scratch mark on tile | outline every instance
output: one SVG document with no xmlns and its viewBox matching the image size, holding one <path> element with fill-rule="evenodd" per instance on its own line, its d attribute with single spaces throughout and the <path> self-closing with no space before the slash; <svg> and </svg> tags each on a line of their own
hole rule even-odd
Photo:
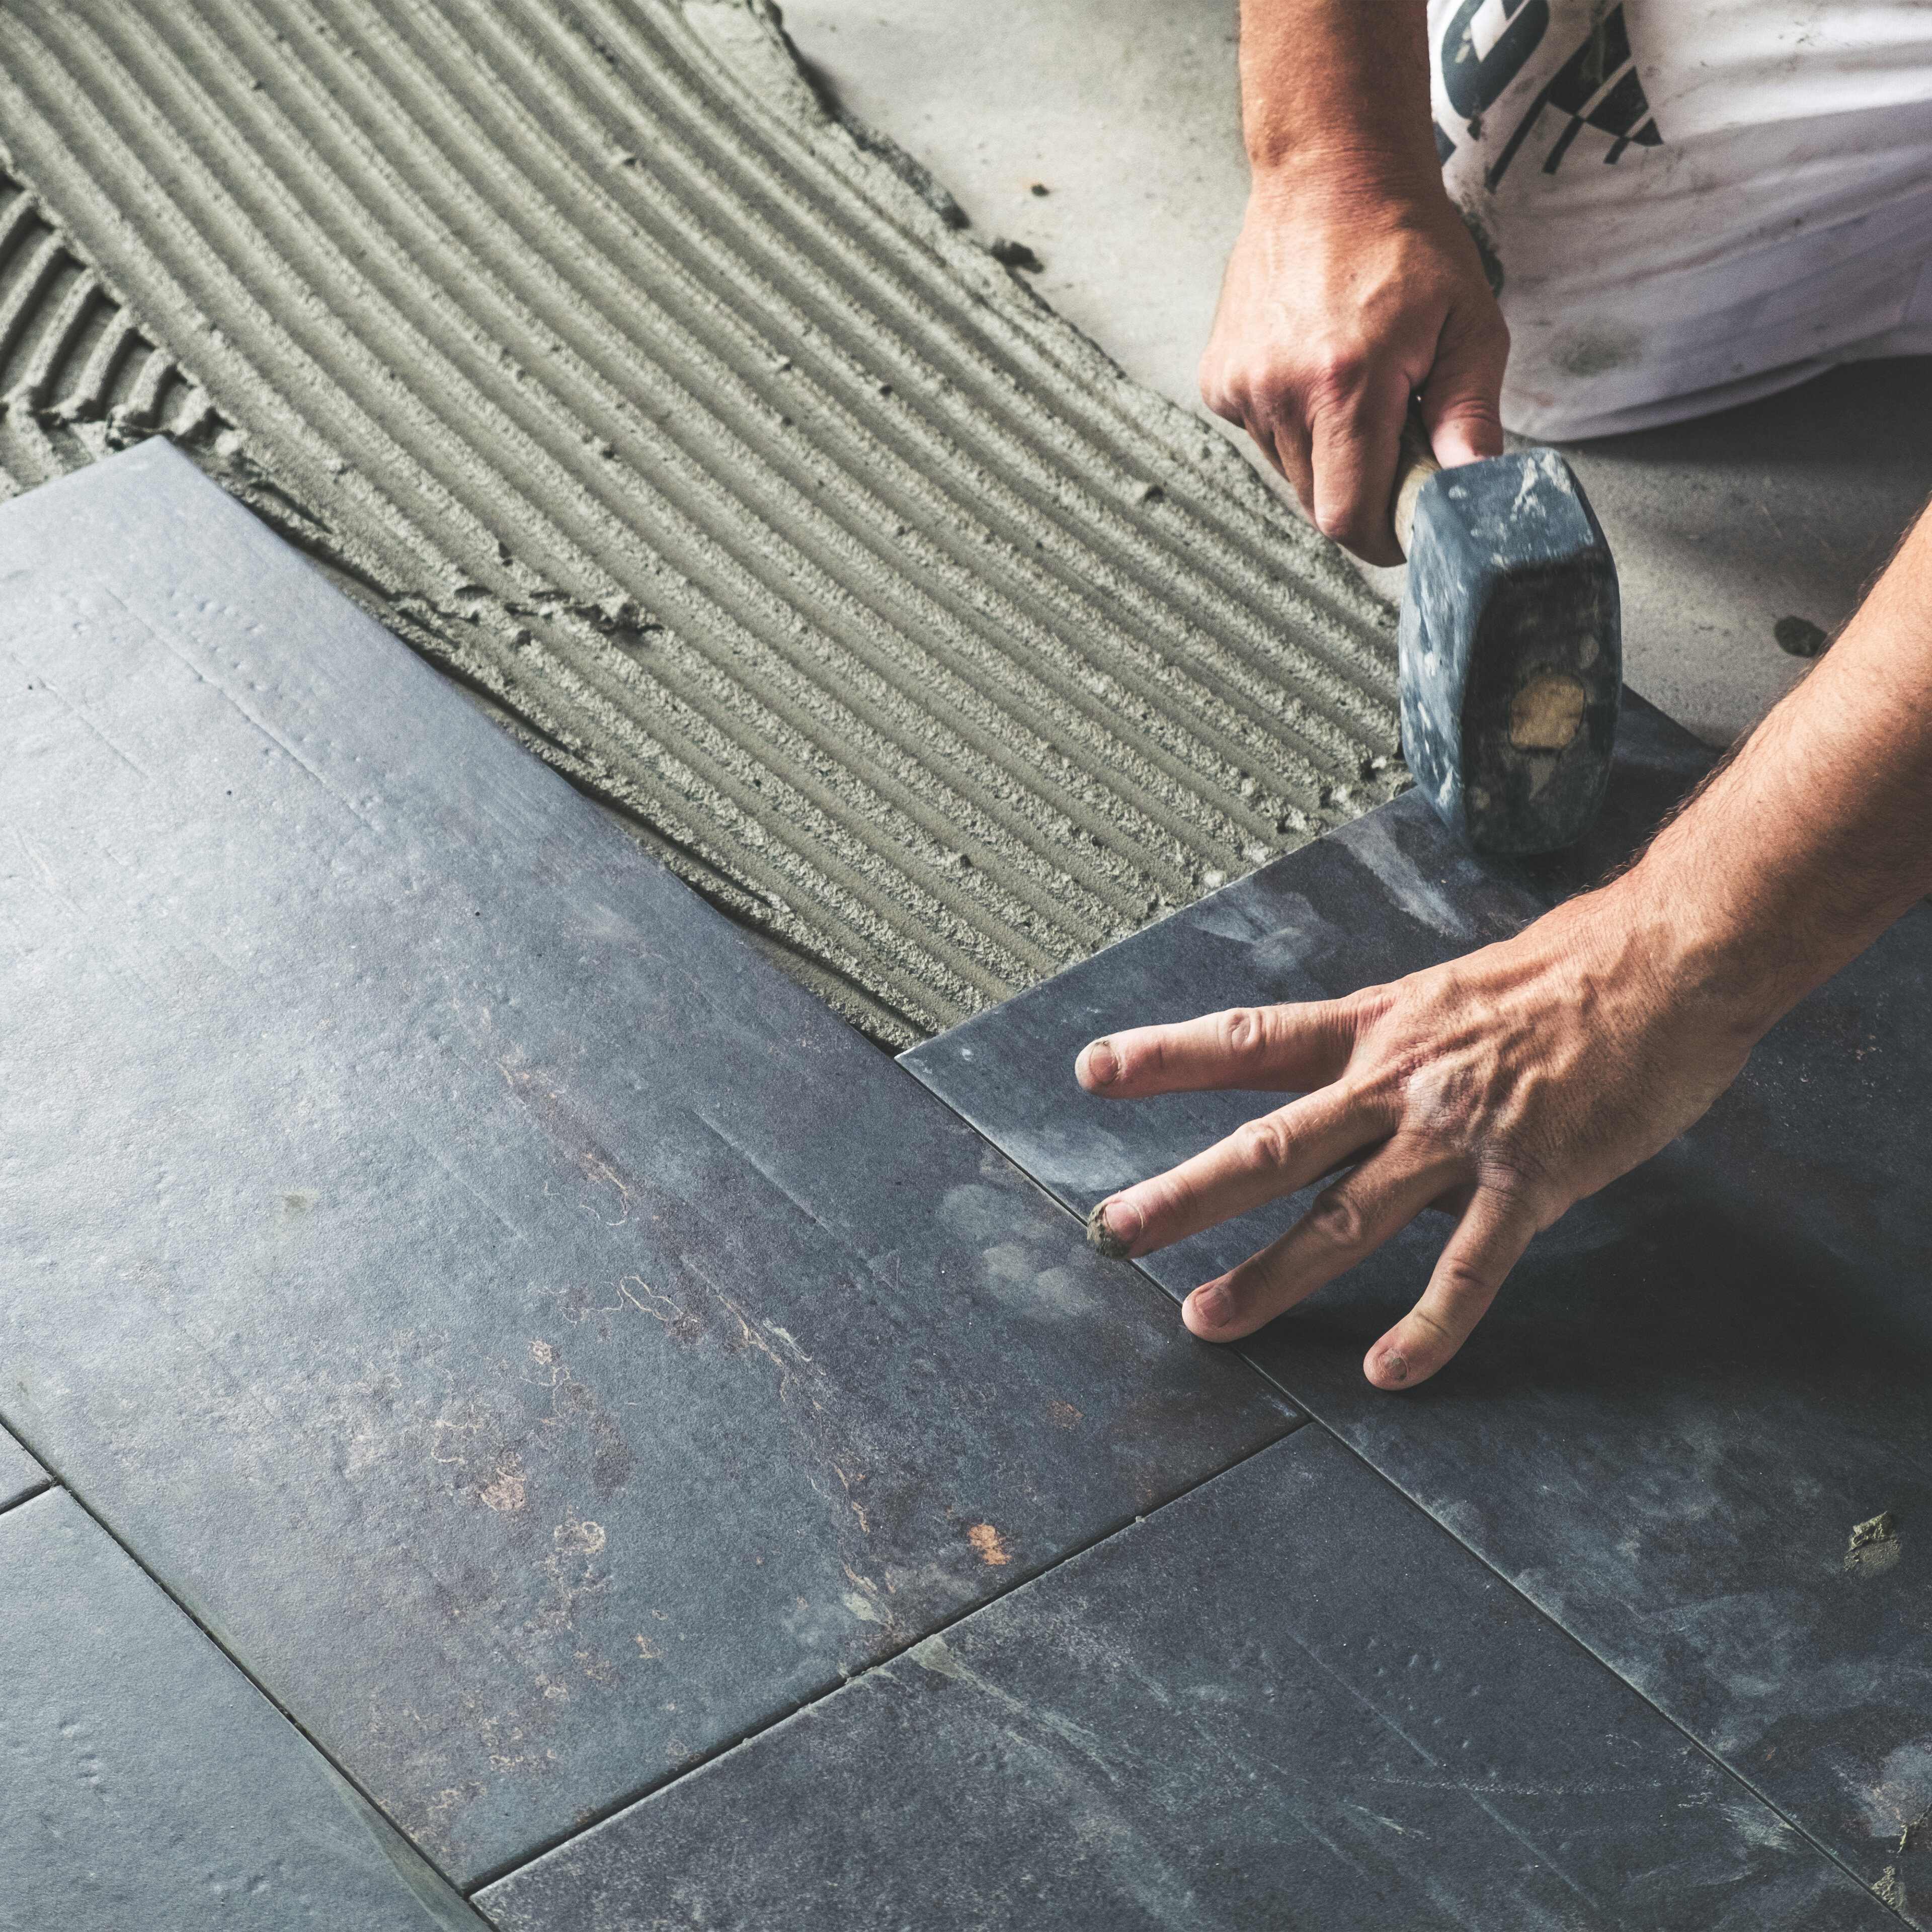
<svg viewBox="0 0 1932 1932">
<path fill-rule="evenodd" d="M 764 1163 L 753 1151 L 701 1107 L 695 1106 L 690 1109 L 690 1114 L 815 1227 L 830 1235 L 832 1233 L 809 1203 L 800 1197 Z"/>
</svg>

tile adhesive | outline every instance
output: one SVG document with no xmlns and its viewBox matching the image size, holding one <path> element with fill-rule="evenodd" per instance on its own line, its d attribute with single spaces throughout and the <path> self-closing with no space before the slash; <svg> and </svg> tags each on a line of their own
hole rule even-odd
<svg viewBox="0 0 1932 1932">
<path fill-rule="evenodd" d="M 0 494 L 31 487 L 148 434 L 165 433 L 871 1037 L 897 1048 L 959 1021 L 1387 798 L 1398 788 L 1393 614 L 1333 548 L 1292 518 L 1216 432 L 1132 381 L 991 256 L 948 196 L 904 155 L 816 94 L 762 0 L 380 0 L 12 1 L 0 14 Z"/>
</svg>

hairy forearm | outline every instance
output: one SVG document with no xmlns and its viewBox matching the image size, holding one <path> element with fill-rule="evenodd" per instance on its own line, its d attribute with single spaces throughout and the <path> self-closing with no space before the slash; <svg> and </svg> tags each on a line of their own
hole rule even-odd
<svg viewBox="0 0 1932 1932">
<path fill-rule="evenodd" d="M 1932 886 L 1932 516 L 1910 533 L 1875 590 L 1826 658 L 1778 706 L 1616 888 L 1664 932 L 1666 970 L 1703 994 L 1716 1019 L 1754 1039 L 1807 992 L 1851 960 Z"/>
<path fill-rule="evenodd" d="M 1440 194 L 1439 172 L 1432 136 L 1425 0 L 1242 0 L 1240 64 L 1245 140 L 1258 186 L 1312 166 L 1368 170 Z"/>
</svg>

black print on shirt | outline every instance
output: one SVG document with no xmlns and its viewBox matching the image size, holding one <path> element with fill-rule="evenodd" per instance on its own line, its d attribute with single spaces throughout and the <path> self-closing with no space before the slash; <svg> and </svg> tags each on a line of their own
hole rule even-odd
<svg viewBox="0 0 1932 1932">
<path fill-rule="evenodd" d="M 1471 25 L 1487 0 L 1462 0 L 1444 32 L 1441 49 L 1443 80 L 1448 102 L 1464 119 L 1475 123 L 1516 78 L 1541 42 L 1551 21 L 1549 0 L 1502 0 L 1507 24 L 1486 54 L 1479 56 L 1475 50 Z M 1471 130 L 1474 138 L 1480 139 L 1480 128 Z"/>
<path fill-rule="evenodd" d="M 1544 172 L 1555 174 L 1582 128 L 1592 126 L 1612 136 L 1603 160 L 1613 165 L 1630 145 L 1658 146 L 1663 139 L 1650 111 L 1632 55 L 1621 4 L 1605 16 L 1532 103 L 1487 174 L 1487 185 L 1493 190 L 1546 108 L 1554 108 L 1568 118 L 1544 160 Z"/>
<path fill-rule="evenodd" d="M 1544 172 L 1555 174 L 1584 127 L 1592 127 L 1612 137 L 1602 160 L 1614 165 L 1630 146 L 1656 146 L 1663 142 L 1634 62 L 1622 4 L 1604 16 L 1531 104 L 1485 176 L 1487 187 L 1493 190 L 1546 110 L 1553 108 L 1564 120 L 1543 163 Z M 1486 0 L 1463 0 L 1449 22 L 1440 48 L 1444 90 L 1450 104 L 1470 123 L 1472 136 L 1481 138 L 1481 116 L 1514 80 L 1540 45 L 1550 24 L 1550 0 L 1501 0 L 1507 25 L 1485 55 L 1478 56 L 1470 28 Z M 1447 159 L 1438 130 L 1438 153 Z"/>
</svg>

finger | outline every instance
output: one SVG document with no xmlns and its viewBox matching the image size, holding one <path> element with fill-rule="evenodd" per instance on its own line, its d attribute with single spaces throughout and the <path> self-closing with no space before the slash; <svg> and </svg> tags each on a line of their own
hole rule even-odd
<svg viewBox="0 0 1932 1932">
<path fill-rule="evenodd" d="M 1307 435 L 1286 408 L 1270 408 L 1244 382 L 1229 380 L 1227 366 L 1216 344 L 1212 342 L 1199 367 L 1198 381 L 1202 403 L 1215 416 L 1245 431 L 1270 465 L 1294 487 L 1304 506 L 1312 514 Z"/>
<path fill-rule="evenodd" d="M 1265 425 L 1256 436 L 1274 466 L 1292 485 L 1304 512 L 1312 520 L 1315 514 L 1315 487 L 1310 437 L 1305 422 L 1298 416 L 1292 420 L 1278 420 L 1270 426 Z"/>
<path fill-rule="evenodd" d="M 1436 458 L 1446 468 L 1502 454 L 1505 444 L 1500 417 L 1500 395 L 1509 349 L 1508 329 L 1497 312 L 1468 319 L 1453 314 L 1444 329 L 1435 362 L 1419 394 L 1422 418 Z"/>
<path fill-rule="evenodd" d="M 1414 1218 L 1452 1180 L 1460 1158 L 1450 1152 L 1398 1139 L 1324 1191 L 1298 1222 L 1273 1244 L 1227 1274 L 1195 1289 L 1183 1304 L 1184 1319 L 1190 1331 L 1205 1340 L 1228 1342 L 1252 1332 L 1364 1258 Z"/>
<path fill-rule="evenodd" d="M 1488 1187 L 1478 1187 L 1431 1274 L 1430 1282 L 1414 1310 L 1371 1348 L 1364 1360 L 1364 1372 L 1371 1384 L 1384 1389 L 1412 1387 L 1433 1375 L 1456 1354 L 1486 1310 L 1537 1230 L 1537 1218 L 1528 1204 Z"/>
<path fill-rule="evenodd" d="M 1313 519 L 1323 532 L 1372 564 L 1392 564 L 1402 560 L 1390 526 L 1389 511 L 1394 484 L 1400 432 L 1412 392 L 1400 366 L 1390 360 L 1359 377 L 1351 372 L 1335 379 L 1338 400 L 1316 412 L 1312 428 Z"/>
<path fill-rule="evenodd" d="M 1380 1106 L 1341 1088 L 1329 1087 L 1246 1124 L 1232 1135 L 1172 1169 L 1130 1187 L 1099 1204 L 1088 1216 L 1090 1240 L 1112 1258 L 1140 1257 L 1306 1186 L 1387 1138 L 1394 1124 L 1394 1106 Z"/>
<path fill-rule="evenodd" d="M 1202 404 L 1213 415 L 1237 426 L 1245 425 L 1246 414 L 1245 394 L 1230 378 L 1230 364 L 1220 348 L 1221 315 L 1217 312 L 1214 332 L 1197 367 L 1197 385 Z"/>
<path fill-rule="evenodd" d="M 1076 1058 L 1076 1076 L 1085 1091 L 1111 1097 L 1136 1098 L 1168 1092 L 1228 1090 L 1305 1093 L 1334 1081 L 1346 1066 L 1355 1036 L 1351 1006 L 1343 1001 L 1326 1001 L 1232 1010 L 1171 1024 L 1129 1029 L 1090 1042 Z"/>
</svg>

